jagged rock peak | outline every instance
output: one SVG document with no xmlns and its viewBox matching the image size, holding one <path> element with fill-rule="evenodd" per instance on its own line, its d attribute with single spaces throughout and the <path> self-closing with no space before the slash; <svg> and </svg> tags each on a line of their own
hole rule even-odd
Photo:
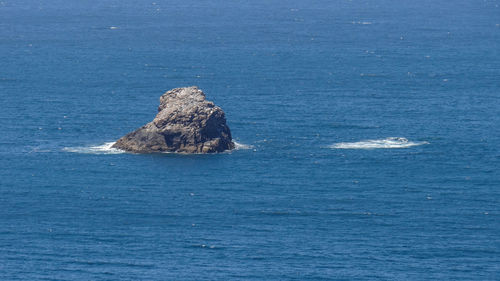
<svg viewBox="0 0 500 281">
<path fill-rule="evenodd" d="M 190 87 L 176 88 L 168 91 L 160 97 L 160 103 L 156 117 L 151 122 L 119 139 L 112 147 L 128 151 L 138 153 L 170 152 L 191 153 L 209 153 L 220 152 L 234 148 L 231 135 L 230 130 L 226 123 L 225 114 L 223 110 L 212 102 L 206 100 L 206 97 L 202 90 L 195 86 Z"/>
</svg>

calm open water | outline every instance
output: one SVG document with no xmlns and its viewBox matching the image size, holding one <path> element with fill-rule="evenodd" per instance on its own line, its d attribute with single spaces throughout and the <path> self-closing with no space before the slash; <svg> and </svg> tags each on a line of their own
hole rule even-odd
<svg viewBox="0 0 500 281">
<path fill-rule="evenodd" d="M 0 0 L 0 280 L 451 280 L 500 280 L 500 1 L 391 1 L 387 0 L 283 1 L 162 1 L 70 1 Z M 161 93 L 174 87 L 198 85 L 213 101 L 224 109 L 235 140 L 247 147 L 220 155 L 148 155 L 114 154 L 103 146 L 153 119 Z"/>
</svg>

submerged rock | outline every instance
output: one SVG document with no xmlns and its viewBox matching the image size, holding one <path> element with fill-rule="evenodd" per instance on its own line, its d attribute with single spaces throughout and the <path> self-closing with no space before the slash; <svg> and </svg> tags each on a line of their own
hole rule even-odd
<svg viewBox="0 0 500 281">
<path fill-rule="evenodd" d="M 223 110 L 212 102 L 206 100 L 205 94 L 195 86 L 190 87 L 178 88 L 168 91 L 160 97 L 160 104 L 158 108 L 158 113 L 153 121 L 119 139 L 112 147 L 135 153 L 174 152 L 187 153 L 213 153 L 233 149 L 235 145 L 232 141 L 230 130 L 226 123 L 225 114 Z"/>
</svg>

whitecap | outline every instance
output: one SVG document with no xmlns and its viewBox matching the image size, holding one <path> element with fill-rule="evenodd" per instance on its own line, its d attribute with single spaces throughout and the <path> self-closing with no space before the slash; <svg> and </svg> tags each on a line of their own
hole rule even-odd
<svg viewBox="0 0 500 281">
<path fill-rule="evenodd" d="M 233 140 L 233 142 L 235 145 L 234 151 L 235 150 L 241 150 L 252 149 L 253 147 L 254 146 L 250 145 L 239 143 Z"/>
<path fill-rule="evenodd" d="M 116 143 L 114 142 L 107 142 L 101 145 L 92 146 L 74 147 L 67 147 L 63 148 L 63 151 L 76 153 L 93 154 L 117 154 L 124 153 L 124 151 L 119 149 L 113 148 L 112 146 Z"/>
<path fill-rule="evenodd" d="M 367 25 L 371 25 L 372 23 L 373 22 L 363 21 L 353 21 L 350 23 L 354 24 Z"/>
<path fill-rule="evenodd" d="M 125 151 L 111 147 L 116 143 L 114 142 L 107 142 L 101 145 L 90 146 L 70 147 L 66 147 L 62 149 L 63 151 L 76 153 L 91 154 L 118 154 L 125 153 Z M 235 146 L 234 150 L 242 150 L 251 149 L 255 146 L 240 143 L 233 141 Z M 166 153 L 173 153 L 171 152 L 163 152 Z M 182 152 L 178 154 L 183 154 Z"/>
<path fill-rule="evenodd" d="M 420 145 L 429 144 L 428 142 L 424 141 L 417 142 L 409 141 L 408 139 L 401 137 L 389 137 L 384 139 L 368 140 L 361 141 L 357 142 L 343 142 L 334 144 L 328 147 L 335 149 L 382 149 L 403 148 L 407 148 Z"/>
</svg>

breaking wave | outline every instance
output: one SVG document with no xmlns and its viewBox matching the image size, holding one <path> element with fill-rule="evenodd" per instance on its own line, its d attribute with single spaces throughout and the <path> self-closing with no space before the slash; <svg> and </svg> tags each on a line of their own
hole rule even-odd
<svg viewBox="0 0 500 281">
<path fill-rule="evenodd" d="M 111 147 L 113 146 L 115 142 L 107 142 L 101 145 L 92 146 L 72 147 L 66 147 L 62 149 L 63 151 L 75 153 L 92 154 L 116 154 L 127 153 L 124 151 L 119 149 L 113 148 Z M 235 149 L 233 150 L 241 150 L 252 149 L 253 147 L 252 145 L 248 145 L 240 143 L 233 141 L 235 145 Z M 164 152 L 167 153 L 171 153 L 169 152 Z"/>
<path fill-rule="evenodd" d="M 240 143 L 237 142 L 233 140 L 233 142 L 235 145 L 234 151 L 235 150 L 241 150 L 252 149 L 253 147 L 252 145 L 248 145 Z"/>
<path fill-rule="evenodd" d="M 63 151 L 76 153 L 93 154 L 115 154 L 126 153 L 122 150 L 111 147 L 116 142 L 108 142 L 101 145 L 94 146 L 78 147 L 69 147 L 63 148 Z"/>
<path fill-rule="evenodd" d="M 427 144 L 430 144 L 426 141 L 416 142 L 412 142 L 405 138 L 399 137 L 389 137 L 384 139 L 371 140 L 367 140 L 356 142 L 343 142 L 334 144 L 328 147 L 330 148 L 337 149 L 384 149 L 401 148 L 405 148 Z"/>
</svg>

